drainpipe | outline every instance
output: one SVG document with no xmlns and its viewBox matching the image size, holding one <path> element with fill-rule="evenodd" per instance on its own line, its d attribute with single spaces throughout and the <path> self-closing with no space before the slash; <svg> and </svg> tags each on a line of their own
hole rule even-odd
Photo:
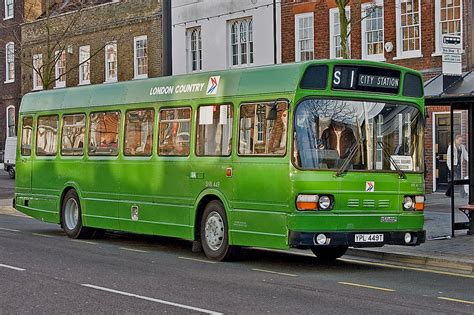
<svg viewBox="0 0 474 315">
<path fill-rule="evenodd" d="M 162 42 L 163 40 L 162 47 L 162 76 L 172 76 L 172 15 L 171 0 L 162 0 Z"/>
<path fill-rule="evenodd" d="M 273 0 L 273 36 L 274 60 L 274 64 L 277 64 L 277 23 L 276 18 L 277 20 L 276 5 L 276 0 Z"/>
</svg>

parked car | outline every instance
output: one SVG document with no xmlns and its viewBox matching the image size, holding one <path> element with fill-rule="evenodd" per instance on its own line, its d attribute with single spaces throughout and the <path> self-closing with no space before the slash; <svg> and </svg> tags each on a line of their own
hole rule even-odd
<svg viewBox="0 0 474 315">
<path fill-rule="evenodd" d="M 11 179 L 14 179 L 16 171 L 15 167 L 16 155 L 16 151 L 17 137 L 8 137 L 6 140 L 5 144 L 4 161 L 4 170 L 8 172 Z"/>
</svg>

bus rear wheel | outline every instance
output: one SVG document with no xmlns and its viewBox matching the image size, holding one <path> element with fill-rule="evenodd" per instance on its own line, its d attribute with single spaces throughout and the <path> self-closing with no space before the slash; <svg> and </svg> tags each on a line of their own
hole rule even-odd
<svg viewBox="0 0 474 315">
<path fill-rule="evenodd" d="M 348 248 L 348 246 L 331 246 L 333 247 L 325 246 L 315 246 L 311 247 L 312 252 L 317 256 L 317 258 L 323 262 L 332 262 L 341 257 L 345 254 Z"/>
<path fill-rule="evenodd" d="M 219 261 L 230 260 L 235 252 L 235 248 L 229 245 L 228 232 L 228 226 L 226 214 L 223 204 L 217 200 L 213 200 L 207 204 L 203 214 L 200 226 L 200 233 L 202 246 L 205 254 L 208 258 L 214 259 Z"/>
<path fill-rule="evenodd" d="M 90 228 L 84 227 L 82 224 L 82 219 L 80 203 L 79 198 L 75 190 L 69 190 L 64 197 L 63 200 L 61 212 L 61 224 L 64 231 L 68 237 L 75 239 L 86 238 L 90 238 L 94 232 L 94 230 Z"/>
</svg>

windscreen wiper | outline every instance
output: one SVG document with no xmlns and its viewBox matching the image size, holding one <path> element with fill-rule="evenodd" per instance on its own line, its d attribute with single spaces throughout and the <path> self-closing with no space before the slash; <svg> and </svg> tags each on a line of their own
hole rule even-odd
<svg viewBox="0 0 474 315">
<path fill-rule="evenodd" d="M 348 168 L 350 162 L 355 155 L 359 149 L 364 140 L 362 139 L 364 138 L 360 138 L 356 143 L 355 142 L 351 148 L 349 155 L 345 158 L 341 167 L 340 168 L 336 173 L 336 177 L 340 177 L 347 169 L 347 166 Z"/>
<path fill-rule="evenodd" d="M 403 179 L 407 179 L 405 172 L 402 170 L 400 168 L 393 158 L 392 157 L 389 151 L 386 149 L 381 141 L 377 141 L 377 144 L 380 146 L 384 153 L 383 156 L 387 159 L 388 159 L 390 163 L 394 166 L 399 175 L 400 178 Z"/>
</svg>

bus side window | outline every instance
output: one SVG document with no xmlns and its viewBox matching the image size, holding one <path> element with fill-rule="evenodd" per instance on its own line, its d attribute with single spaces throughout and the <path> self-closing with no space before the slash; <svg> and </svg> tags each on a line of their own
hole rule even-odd
<svg viewBox="0 0 474 315">
<path fill-rule="evenodd" d="M 88 155 L 117 156 L 118 154 L 119 133 L 120 123 L 120 111 L 115 111 L 113 112 L 105 112 L 91 113 L 90 116 L 89 144 Z"/>
<path fill-rule="evenodd" d="M 198 117 L 196 152 L 197 156 L 229 156 L 231 153 L 231 147 L 233 116 L 233 109 L 232 105 L 205 105 L 198 108 Z"/>
<path fill-rule="evenodd" d="M 61 145 L 61 155 L 66 156 L 83 156 L 85 128 L 86 128 L 86 114 L 75 114 L 73 115 L 64 115 L 63 118 L 62 134 Z"/>
<path fill-rule="evenodd" d="M 31 117 L 23 117 L 22 129 L 21 140 L 21 155 L 24 156 L 31 156 L 31 149 L 33 133 L 33 118 Z"/>
<path fill-rule="evenodd" d="M 188 107 L 184 108 L 169 108 L 160 110 L 159 129 L 159 138 L 158 154 L 161 156 L 188 156 L 190 151 L 190 141 L 191 119 L 191 108 Z"/>
<path fill-rule="evenodd" d="M 284 156 L 286 152 L 287 129 L 288 123 L 288 104 L 285 100 L 277 103 L 272 102 L 252 103 L 242 104 L 240 108 L 239 146 L 239 155 L 259 155 Z"/>
<path fill-rule="evenodd" d="M 124 155 L 129 156 L 150 156 L 152 153 L 153 133 L 154 119 L 154 109 L 144 109 L 142 110 L 131 110 L 126 112 L 125 125 Z"/>
<path fill-rule="evenodd" d="M 58 136 L 58 123 L 59 119 L 58 115 L 54 115 L 50 116 L 43 116 L 38 118 L 38 124 L 36 140 L 36 156 L 52 156 L 56 155 L 57 150 Z"/>
</svg>

